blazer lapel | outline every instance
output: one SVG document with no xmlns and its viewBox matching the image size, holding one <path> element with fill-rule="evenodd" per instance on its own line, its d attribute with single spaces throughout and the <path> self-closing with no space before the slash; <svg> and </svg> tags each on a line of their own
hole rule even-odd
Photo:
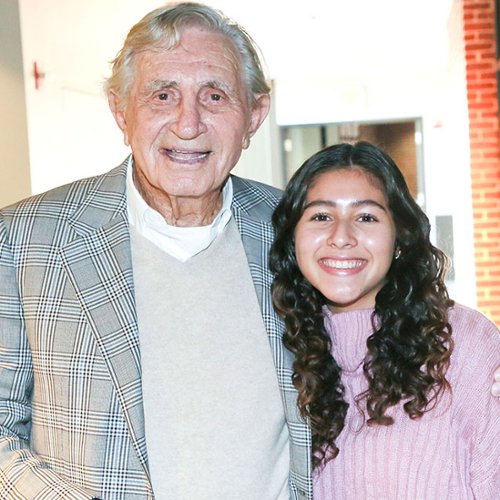
<svg viewBox="0 0 500 500">
<path fill-rule="evenodd" d="M 273 280 L 273 275 L 269 269 L 269 253 L 274 237 L 274 233 L 270 217 L 272 210 L 268 205 L 264 208 L 256 208 L 261 204 L 264 194 L 259 190 L 252 191 L 253 186 L 241 186 L 242 180 L 233 176 L 234 197 L 232 211 L 242 239 L 255 289 L 261 310 L 265 328 L 267 332 L 282 395 L 284 400 L 285 412 L 288 416 L 296 414 L 296 394 L 291 382 L 292 367 L 294 359 L 292 353 L 285 349 L 282 343 L 283 324 L 274 309 L 270 290 Z"/>
<path fill-rule="evenodd" d="M 265 193 L 251 185 L 247 185 L 242 179 L 233 176 L 233 197 L 232 212 L 242 239 L 254 285 L 265 325 L 271 344 L 276 365 L 285 363 L 286 366 L 291 368 L 293 361 L 292 355 L 283 349 L 281 342 L 282 328 L 282 323 L 274 309 L 270 291 L 273 280 L 273 276 L 269 268 L 269 253 L 274 237 L 274 232 L 270 218 L 272 211 L 270 204 L 262 203 Z"/>
<path fill-rule="evenodd" d="M 75 290 L 93 334 L 107 365 L 131 435 L 134 447 L 147 474 L 148 470 L 142 398 L 140 353 L 133 280 L 129 230 L 126 209 L 125 182 L 125 167 L 113 178 L 103 176 L 98 185 L 87 197 L 69 221 L 78 237 L 60 250 L 61 259 Z"/>
<path fill-rule="evenodd" d="M 269 334 L 271 325 L 279 321 L 273 309 L 270 293 L 270 289 L 273 279 L 272 273 L 268 270 L 268 255 L 273 236 L 273 231 L 271 223 L 257 220 L 251 217 L 237 206 L 233 206 L 232 212 L 240 234 L 247 258 L 252 278 L 266 328 Z"/>
</svg>

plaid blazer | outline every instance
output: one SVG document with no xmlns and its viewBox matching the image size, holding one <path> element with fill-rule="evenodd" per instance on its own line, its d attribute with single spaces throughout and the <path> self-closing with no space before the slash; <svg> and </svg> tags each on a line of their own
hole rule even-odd
<svg viewBox="0 0 500 500">
<path fill-rule="evenodd" d="M 123 165 L 104 175 L 79 181 L 28 199 L 0 211 L 0 499 L 19 500 L 82 500 L 97 497 L 107 500 L 152 500 L 153 494 L 149 478 L 142 400 L 140 356 L 125 189 L 126 169 Z M 268 253 L 273 237 L 270 215 L 279 198 L 279 191 L 260 184 L 234 177 L 233 214 L 239 228 L 268 334 L 291 437 L 290 491 L 292 500 L 312 499 L 309 429 L 299 417 L 296 407 L 296 394 L 291 382 L 292 355 L 281 344 L 282 326 L 273 309 L 270 294 L 272 276 L 267 267 Z"/>
</svg>

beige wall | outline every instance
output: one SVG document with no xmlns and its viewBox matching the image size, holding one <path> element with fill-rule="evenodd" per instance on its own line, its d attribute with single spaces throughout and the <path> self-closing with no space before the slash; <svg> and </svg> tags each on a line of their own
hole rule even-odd
<svg viewBox="0 0 500 500">
<path fill-rule="evenodd" d="M 30 177 L 25 97 L 24 86 L 20 30 L 18 0 L 1 0 L 0 5 L 0 17 L 1 21 L 0 38 L 0 207 L 30 195 Z"/>
</svg>

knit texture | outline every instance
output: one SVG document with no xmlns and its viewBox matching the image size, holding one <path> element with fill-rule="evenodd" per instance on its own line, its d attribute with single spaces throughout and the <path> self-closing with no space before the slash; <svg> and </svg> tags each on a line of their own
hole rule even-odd
<svg viewBox="0 0 500 500">
<path fill-rule="evenodd" d="M 368 387 L 362 368 L 367 349 L 366 340 L 373 332 L 371 321 L 372 309 L 335 314 L 327 313 L 325 324 L 333 343 L 332 353 L 342 369 L 342 378 L 349 408 L 344 429 L 336 441 L 341 453 L 322 469 L 317 470 L 314 479 L 314 500 L 425 500 L 500 499 L 500 401 L 489 394 L 493 373 L 500 361 L 500 333 L 494 325 L 478 312 L 457 305 L 449 311 L 449 321 L 452 326 L 455 346 L 447 376 L 452 388 L 452 396 L 448 391 L 435 408 L 418 420 L 410 420 L 401 404 L 386 411 L 396 422 L 390 426 L 366 426 L 363 401 L 357 408 L 354 398 Z"/>
<path fill-rule="evenodd" d="M 134 269 L 134 282 L 141 344 L 142 386 L 149 469 L 156 500 L 214 500 L 225 499 L 250 500 L 259 499 L 288 500 L 290 496 L 288 481 L 290 464 L 288 431 L 269 344 L 240 236 L 233 219 L 208 248 L 184 263 L 165 252 L 131 228 L 131 244 Z"/>
</svg>

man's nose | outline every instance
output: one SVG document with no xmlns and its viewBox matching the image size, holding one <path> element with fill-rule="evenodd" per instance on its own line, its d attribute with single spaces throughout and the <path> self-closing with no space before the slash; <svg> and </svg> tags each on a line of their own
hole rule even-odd
<svg viewBox="0 0 500 500">
<path fill-rule="evenodd" d="M 327 244 L 334 247 L 339 248 L 346 248 L 355 246 L 357 243 L 356 235 L 355 234 L 355 230 L 352 226 L 348 221 L 339 221 L 334 224 L 329 235 L 327 239 Z"/>
<path fill-rule="evenodd" d="M 194 139 L 207 130 L 206 124 L 203 119 L 203 111 L 200 104 L 195 99 L 185 98 L 177 106 L 175 118 L 171 126 L 171 128 L 175 135 L 181 139 L 186 140 Z"/>
</svg>

